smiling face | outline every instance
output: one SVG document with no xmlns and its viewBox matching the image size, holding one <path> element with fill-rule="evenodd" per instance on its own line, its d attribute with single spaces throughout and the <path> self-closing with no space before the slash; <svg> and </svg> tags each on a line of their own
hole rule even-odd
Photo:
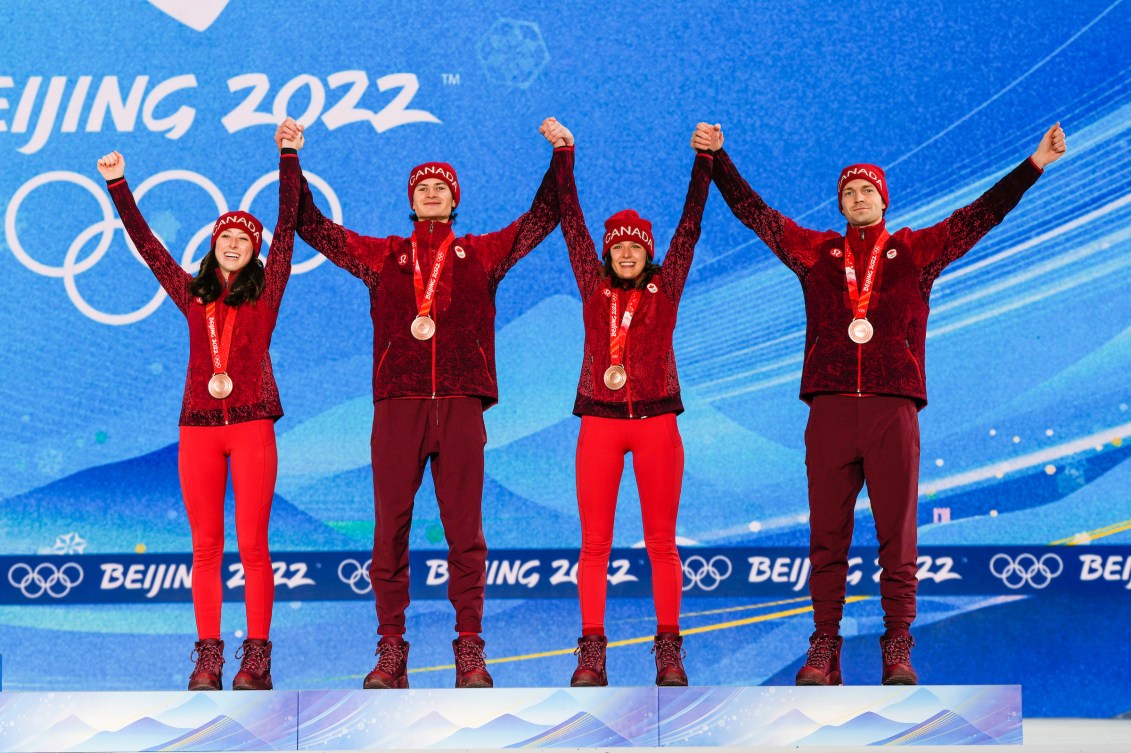
<svg viewBox="0 0 1131 753">
<path fill-rule="evenodd" d="M 251 236 L 245 231 L 237 227 L 230 227 L 224 229 L 217 238 L 215 244 L 215 255 L 219 266 L 226 280 L 229 275 L 242 269 L 250 262 L 254 254 L 254 246 Z"/>
<path fill-rule="evenodd" d="M 453 195 L 447 183 L 438 179 L 429 179 L 418 182 L 413 191 L 413 210 L 421 221 L 427 220 L 447 222 L 451 216 L 454 200 Z"/>
<path fill-rule="evenodd" d="M 879 192 L 871 182 L 863 179 L 855 179 L 843 185 L 840 195 L 841 210 L 851 225 L 856 226 L 867 226 L 877 224 L 883 217 L 883 213 L 886 207 Z"/>
<path fill-rule="evenodd" d="M 641 244 L 630 241 L 622 241 L 610 247 L 609 252 L 614 273 L 620 278 L 627 281 L 635 280 L 645 271 L 647 264 L 647 249 Z"/>
</svg>

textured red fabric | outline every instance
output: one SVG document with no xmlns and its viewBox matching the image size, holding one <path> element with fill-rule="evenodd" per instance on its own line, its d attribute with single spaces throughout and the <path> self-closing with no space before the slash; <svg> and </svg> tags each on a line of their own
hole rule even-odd
<svg viewBox="0 0 1131 753">
<path fill-rule="evenodd" d="M 573 149 L 556 150 L 554 170 L 562 217 L 562 227 L 582 301 L 585 330 L 585 342 L 582 369 L 573 412 L 577 415 L 590 415 L 614 418 L 635 418 L 683 411 L 672 341 L 679 303 L 690 268 L 704 207 L 710 188 L 712 157 L 704 152 L 696 156 L 682 216 L 661 266 L 644 291 L 628 333 L 623 364 L 628 374 L 627 386 L 617 391 L 608 390 L 602 377 L 610 364 L 609 343 L 609 297 L 616 294 L 620 300 L 619 310 L 623 311 L 630 291 L 609 286 L 579 204 L 573 171 L 574 159 Z"/>
<path fill-rule="evenodd" d="M 645 545 L 652 568 L 653 594 L 659 632 L 678 632 L 683 572 L 675 538 L 684 464 L 684 451 L 675 414 L 669 413 L 642 420 L 630 420 L 583 416 L 576 454 L 576 478 L 582 533 L 582 544 L 577 572 L 582 618 L 582 635 L 603 634 L 608 570 L 618 492 L 626 454 L 631 453 L 640 498 Z"/>
<path fill-rule="evenodd" d="M 716 152 L 713 179 L 733 212 L 799 277 L 805 300 L 807 324 L 800 397 L 808 403 L 820 393 L 868 393 L 907 396 L 915 400 L 921 409 L 927 404 L 924 350 L 931 287 L 944 268 L 967 252 L 1012 209 L 1042 173 L 1029 158 L 1024 161 L 972 203 L 954 212 L 946 219 L 923 230 L 899 229 L 885 243 L 867 316 L 876 331 L 872 341 L 858 346 L 846 334 L 854 313 L 848 299 L 844 268 L 845 235 L 831 230 L 822 232 L 803 228 L 767 205 L 741 176 L 724 150 Z M 885 227 L 883 222 L 874 226 L 846 230 L 858 260 Z"/>
<path fill-rule="evenodd" d="M 395 397 L 478 396 L 486 409 L 498 401 L 494 351 L 495 335 L 495 290 L 508 270 L 547 236 L 558 224 L 558 206 L 549 169 L 529 210 L 503 230 L 483 235 L 465 235 L 455 238 L 442 271 L 431 316 L 436 321 L 436 335 L 427 341 L 418 341 L 411 335 L 410 326 L 418 312 L 413 281 L 412 249 L 409 237 L 394 236 L 379 238 L 360 235 L 330 221 L 317 209 L 304 179 L 298 224 L 299 236 L 334 263 L 361 279 L 369 287 L 374 335 L 373 401 Z M 426 221 L 414 223 L 422 269 L 427 269 L 441 242 L 453 232 L 450 224 Z"/>
<path fill-rule="evenodd" d="M 274 579 L 268 543 L 268 528 L 277 470 L 277 454 L 273 422 L 267 418 L 225 426 L 181 426 L 178 453 L 179 475 L 192 537 L 192 593 L 198 633 L 201 640 L 220 637 L 223 574 L 221 570 L 224 547 L 224 500 L 230 462 L 239 553 L 244 572 L 247 638 L 269 640 L 274 594 Z"/>
<path fill-rule="evenodd" d="M 173 302 L 188 321 L 189 357 L 180 421 L 181 426 L 216 426 L 265 418 L 278 419 L 283 414 L 268 352 L 281 301 L 291 270 L 291 259 L 301 171 L 297 155 L 285 154 L 280 157 L 279 216 L 265 268 L 265 287 L 259 300 L 241 305 L 233 335 L 227 372 L 233 380 L 233 393 L 221 400 L 210 396 L 207 386 L 213 372 L 205 315 L 205 305 L 190 295 L 189 288 L 192 278 L 157 240 L 144 220 L 124 179 L 110 185 L 109 190 L 127 231 L 141 255 Z M 217 301 L 218 324 L 221 328 L 229 310 L 222 299 Z"/>
<path fill-rule="evenodd" d="M 810 512 L 810 559 L 812 567 L 809 583 L 817 630 L 837 634 L 845 600 L 849 550 L 853 534 L 855 503 L 866 478 L 879 547 L 881 605 L 887 630 L 908 630 L 916 615 L 917 567 L 917 509 L 920 445 L 917 411 L 913 400 L 901 397 L 877 397 L 863 398 L 819 394 L 813 401 L 806 430 L 806 459 Z"/>
</svg>

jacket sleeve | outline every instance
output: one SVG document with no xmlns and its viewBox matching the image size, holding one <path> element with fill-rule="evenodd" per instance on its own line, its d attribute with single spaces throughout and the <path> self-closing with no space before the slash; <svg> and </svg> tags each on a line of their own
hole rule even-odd
<svg viewBox="0 0 1131 753">
<path fill-rule="evenodd" d="M 1004 219 L 1005 215 L 1017 205 L 1023 195 L 1044 172 L 1028 158 L 971 203 L 957 210 L 942 222 L 910 234 L 909 243 L 912 256 L 926 278 L 932 281 L 951 263 L 965 254 L 987 233 Z"/>
<path fill-rule="evenodd" d="M 191 299 L 189 288 L 192 278 L 170 254 L 152 232 L 137 206 L 131 191 L 124 177 L 108 183 L 108 188 L 127 233 L 133 242 L 138 252 L 176 306 L 187 316 Z"/>
<path fill-rule="evenodd" d="M 713 168 L 713 179 L 731 210 L 742 223 L 754 231 L 776 256 L 800 277 L 805 277 L 817 260 L 819 244 L 832 234 L 803 228 L 792 220 L 768 206 L 741 176 L 726 151 L 721 149 L 715 153 Z"/>
<path fill-rule="evenodd" d="M 562 232 L 565 239 L 573 272 L 583 301 L 599 286 L 601 278 L 601 263 L 598 258 L 593 240 L 587 228 L 578 197 L 574 174 L 574 146 L 555 149 L 555 156 L 562 151 L 561 158 L 552 162 L 560 208 Z"/>
<path fill-rule="evenodd" d="M 294 235 L 301 189 L 301 169 L 297 151 L 293 149 L 284 149 L 280 155 L 279 172 L 279 211 L 265 267 L 265 285 L 264 296 L 273 308 L 278 308 L 291 272 L 294 241 Z"/>
<path fill-rule="evenodd" d="M 700 235 L 702 218 L 711 183 L 713 156 L 708 152 L 698 152 L 695 159 L 682 216 L 673 237 L 672 242 L 662 264 L 662 271 L 664 283 L 663 289 L 672 301 L 678 305 L 690 270 L 695 246 Z"/>
<path fill-rule="evenodd" d="M 481 252 L 480 262 L 486 271 L 492 284 L 496 285 L 513 266 L 547 237 L 559 223 L 559 203 L 555 194 L 554 163 L 564 158 L 559 150 L 555 150 L 550 165 L 545 174 L 529 210 L 505 228 L 479 237 Z"/>
<path fill-rule="evenodd" d="M 316 206 L 306 178 L 302 176 L 300 182 L 300 196 L 297 221 L 297 230 L 299 237 L 332 262 L 362 280 L 371 288 L 376 287 L 380 271 L 389 249 L 388 239 L 363 236 L 347 229 L 325 217 Z"/>
</svg>

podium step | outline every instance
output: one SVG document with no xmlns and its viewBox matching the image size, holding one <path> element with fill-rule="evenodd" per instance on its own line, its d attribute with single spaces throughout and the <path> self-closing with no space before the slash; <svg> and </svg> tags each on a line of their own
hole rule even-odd
<svg viewBox="0 0 1131 753">
<path fill-rule="evenodd" d="M 676 747 L 711 747 L 1022 744 L 1021 687 L 1005 686 L 834 687 L 530 688 L 471 690 L 322 690 L 250 692 L 172 692 L 0 693 L 0 751 L 135 751 L 152 750 L 219 751 L 413 749 Z"/>
</svg>

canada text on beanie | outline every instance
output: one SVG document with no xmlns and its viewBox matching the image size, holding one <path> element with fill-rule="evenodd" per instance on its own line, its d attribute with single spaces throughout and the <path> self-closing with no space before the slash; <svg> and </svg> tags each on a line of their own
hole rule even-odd
<svg viewBox="0 0 1131 753">
<path fill-rule="evenodd" d="M 408 184 L 408 195 L 410 206 L 413 206 L 413 193 L 418 183 L 430 179 L 438 179 L 447 184 L 453 195 L 453 208 L 458 206 L 460 199 L 460 190 L 456 173 L 450 164 L 442 162 L 428 162 L 414 167 L 410 173 Z"/>
<path fill-rule="evenodd" d="M 605 231 L 602 253 L 608 253 L 612 246 L 625 241 L 637 242 L 646 248 L 649 261 L 654 257 L 654 244 L 651 222 L 642 218 L 633 210 L 628 209 L 617 212 L 605 221 Z"/>
<path fill-rule="evenodd" d="M 890 207 L 888 185 L 884 171 L 876 165 L 864 163 L 847 166 L 841 171 L 837 186 L 837 195 L 838 209 L 841 205 L 840 198 L 845 184 L 857 179 L 862 179 L 872 184 L 878 191 L 885 207 Z"/>
<path fill-rule="evenodd" d="M 236 228 L 247 232 L 252 240 L 254 254 L 259 255 L 261 246 L 263 226 L 252 214 L 242 211 L 233 211 L 221 215 L 216 221 L 212 234 L 212 246 L 215 247 L 216 242 L 220 235 L 225 229 Z"/>
</svg>

